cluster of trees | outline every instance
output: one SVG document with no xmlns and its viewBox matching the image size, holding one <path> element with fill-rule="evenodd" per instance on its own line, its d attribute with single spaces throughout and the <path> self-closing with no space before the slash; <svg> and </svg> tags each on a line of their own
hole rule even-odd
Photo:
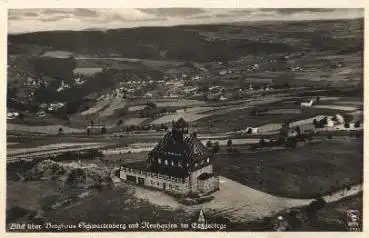
<svg viewBox="0 0 369 238">
<path fill-rule="evenodd" d="M 298 143 L 299 142 L 312 141 L 313 137 L 313 133 L 302 133 L 302 132 L 299 126 L 295 127 L 294 130 L 296 133 L 296 135 L 290 136 L 289 134 L 290 128 L 289 124 L 291 124 L 287 121 L 282 124 L 282 128 L 280 130 L 279 136 L 277 140 L 271 139 L 267 142 L 263 136 L 260 140 L 259 143 L 255 144 L 250 148 L 253 150 L 258 148 L 267 147 L 280 146 L 284 146 L 290 148 L 296 148 Z"/>
<path fill-rule="evenodd" d="M 57 161 L 76 160 L 83 159 L 91 159 L 100 158 L 104 156 L 101 150 L 97 149 L 88 149 L 90 150 L 74 152 L 69 151 L 61 154 L 57 156 L 56 157 L 54 160 Z"/>
<path fill-rule="evenodd" d="M 147 125 L 131 125 L 123 128 L 122 127 L 123 131 L 129 132 L 134 131 L 147 131 L 151 130 L 160 131 L 167 131 L 169 129 L 168 126 L 162 123 L 162 124 L 155 125 L 151 124 Z"/>
<path fill-rule="evenodd" d="M 239 153 L 239 150 L 236 148 L 232 147 L 233 143 L 232 139 L 230 137 L 227 141 L 227 147 L 226 151 L 229 153 Z"/>
<path fill-rule="evenodd" d="M 219 152 L 220 150 L 220 146 L 218 141 L 217 141 L 213 143 L 212 141 L 208 140 L 206 144 L 206 145 L 211 152 L 215 154 Z"/>
<path fill-rule="evenodd" d="M 320 128 L 324 128 L 325 125 L 327 125 L 328 119 L 329 118 L 325 117 L 324 118 L 318 121 L 319 120 L 315 119 L 313 120 L 313 124 L 316 129 Z M 360 121 L 356 121 L 354 125 L 355 128 L 359 128 L 361 125 Z M 350 123 L 346 121 L 344 124 L 345 129 L 346 128 L 350 128 Z M 335 115 L 332 119 L 333 121 L 337 121 L 337 117 L 336 119 Z"/>
<path fill-rule="evenodd" d="M 161 108 L 157 107 L 155 103 L 149 103 L 148 102 L 147 107 L 140 111 L 139 116 L 142 118 L 148 117 L 151 118 L 156 118 L 161 116 L 162 114 L 174 112 L 176 111 L 176 109 L 172 109 L 163 107 Z"/>
<path fill-rule="evenodd" d="M 319 120 L 315 119 L 313 120 L 313 124 L 315 128 L 323 128 L 327 123 L 328 118 L 326 117 L 324 117 L 324 118 L 318 121 Z"/>
<path fill-rule="evenodd" d="M 104 134 L 108 133 L 107 132 L 107 129 L 104 125 L 102 128 L 101 126 L 99 133 Z M 86 131 L 87 135 L 90 135 L 92 132 L 93 131 L 89 128 L 88 127 Z"/>
<path fill-rule="evenodd" d="M 268 108 L 260 109 L 258 110 L 257 108 L 253 108 L 250 113 L 251 116 L 256 116 L 260 114 L 265 114 L 268 110 Z"/>
</svg>

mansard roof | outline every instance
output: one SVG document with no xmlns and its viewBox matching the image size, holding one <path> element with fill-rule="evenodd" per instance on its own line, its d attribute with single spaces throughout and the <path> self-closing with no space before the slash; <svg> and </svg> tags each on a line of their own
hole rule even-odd
<svg viewBox="0 0 369 238">
<path fill-rule="evenodd" d="M 166 134 L 159 142 L 149 154 L 150 157 L 169 157 L 173 159 L 176 159 L 189 162 L 194 161 L 200 160 L 209 156 L 210 155 L 208 150 L 202 143 L 199 139 L 193 136 L 189 136 L 183 137 L 182 133 L 178 131 L 171 131 Z"/>
</svg>

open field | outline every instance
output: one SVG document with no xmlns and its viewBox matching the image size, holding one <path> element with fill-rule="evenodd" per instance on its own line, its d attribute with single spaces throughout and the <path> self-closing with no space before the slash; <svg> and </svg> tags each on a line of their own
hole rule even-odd
<svg viewBox="0 0 369 238">
<path fill-rule="evenodd" d="M 106 100 L 98 102 L 95 106 L 88 109 L 82 112 L 81 113 L 82 116 L 86 116 L 92 114 L 94 114 L 105 108 L 109 106 L 110 101 Z"/>
<path fill-rule="evenodd" d="M 97 143 L 60 143 L 56 144 L 50 144 L 42 146 L 31 148 L 16 148 L 8 149 L 7 152 L 8 155 L 13 155 L 31 153 L 35 152 L 52 151 L 66 149 L 70 148 L 83 147 L 102 145 L 103 144 Z"/>
<path fill-rule="evenodd" d="M 50 134 L 58 134 L 59 127 L 63 129 L 63 133 L 68 133 L 66 134 L 73 133 L 84 133 L 87 131 L 84 129 L 79 129 L 75 128 L 67 127 L 63 125 L 58 125 L 38 126 L 29 126 L 21 124 L 17 124 L 7 123 L 7 131 L 29 132 L 31 133 Z"/>
<path fill-rule="evenodd" d="M 362 182 L 362 171 L 363 161 L 362 142 L 353 140 L 349 141 L 326 141 L 306 146 L 292 150 L 253 153 L 245 151 L 229 154 L 223 150 L 216 156 L 214 165 L 221 175 L 234 180 L 251 187 L 268 193 L 286 197 L 303 198 L 311 198 L 321 194 L 325 194 L 337 190 L 346 185 L 356 184 Z"/>
<path fill-rule="evenodd" d="M 20 118 L 16 118 L 12 120 L 7 120 L 7 123 L 12 124 L 20 124 L 30 126 L 45 126 L 56 125 L 60 124 L 61 125 L 66 124 L 66 121 L 52 116 L 53 115 L 47 115 L 44 117 L 40 117 L 36 115 L 34 115 L 26 114 L 26 117 L 21 120 Z"/>
<path fill-rule="evenodd" d="M 115 99 L 111 100 L 108 100 L 109 103 L 107 104 L 109 105 L 106 109 L 101 112 L 99 116 L 101 117 L 105 117 L 112 116 L 116 110 L 120 109 L 125 107 L 127 102 L 123 99 Z"/>
<path fill-rule="evenodd" d="M 93 75 L 97 73 L 102 72 L 103 68 L 75 68 L 73 71 L 73 73 L 81 75 Z"/>
<path fill-rule="evenodd" d="M 312 121 L 314 117 L 321 115 L 329 115 L 342 114 L 342 111 L 336 109 L 324 108 L 310 108 L 304 109 L 301 113 L 287 114 L 289 113 L 273 114 L 265 114 L 256 116 L 251 114 L 252 108 L 246 108 L 248 109 L 237 110 L 233 110 L 223 114 L 212 115 L 194 122 L 193 125 L 195 127 L 199 127 L 203 131 L 219 132 L 234 131 L 245 129 L 248 127 L 256 127 L 263 126 L 267 124 L 279 124 L 287 120 L 294 121 L 298 121 L 307 119 Z M 274 107 L 272 106 L 266 105 L 265 107 Z"/>
</svg>

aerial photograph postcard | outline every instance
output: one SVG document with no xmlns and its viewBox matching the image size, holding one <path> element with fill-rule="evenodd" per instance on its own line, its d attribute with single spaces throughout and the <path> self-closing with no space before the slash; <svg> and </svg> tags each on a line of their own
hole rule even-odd
<svg viewBox="0 0 369 238">
<path fill-rule="evenodd" d="M 364 9 L 360 8 L 32 8 L 16 8 L 7 10 L 6 143 L 6 232 L 205 232 L 344 231 L 363 231 L 363 116 L 364 112 L 363 89 Z"/>
</svg>

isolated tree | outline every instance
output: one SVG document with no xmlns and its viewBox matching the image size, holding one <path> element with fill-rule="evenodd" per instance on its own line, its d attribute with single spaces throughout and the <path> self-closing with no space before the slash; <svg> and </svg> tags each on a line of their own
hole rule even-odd
<svg viewBox="0 0 369 238">
<path fill-rule="evenodd" d="M 160 129 L 164 129 L 163 130 L 165 129 L 165 124 L 163 123 L 160 124 Z"/>
<path fill-rule="evenodd" d="M 360 126 L 360 121 L 357 121 L 354 125 L 355 128 L 359 128 Z"/>
<path fill-rule="evenodd" d="M 280 128 L 279 137 L 284 139 L 288 137 L 288 128 L 282 127 L 281 130 Z"/>
<path fill-rule="evenodd" d="M 248 134 L 252 134 L 252 128 L 248 128 L 247 133 Z"/>
<path fill-rule="evenodd" d="M 297 134 L 300 135 L 301 135 L 301 130 L 299 126 L 298 125 L 295 129 Z"/>
<path fill-rule="evenodd" d="M 220 149 L 219 142 L 216 141 L 213 145 L 212 149 L 213 153 L 218 153 Z"/>
<path fill-rule="evenodd" d="M 297 147 L 297 141 L 295 137 L 289 137 L 286 142 L 286 147 L 293 148 L 293 149 Z"/>
<path fill-rule="evenodd" d="M 263 147 L 263 145 L 264 147 L 266 143 L 263 137 L 262 137 L 259 142 L 259 146 Z"/>
<path fill-rule="evenodd" d="M 93 126 L 94 125 L 94 121 L 92 120 L 90 120 L 89 124 L 91 125 L 89 126 Z"/>
<path fill-rule="evenodd" d="M 88 136 L 89 134 L 90 136 L 90 129 L 88 127 L 86 131 Z"/>
<path fill-rule="evenodd" d="M 63 134 L 63 128 L 60 127 L 58 130 L 58 134 L 60 135 Z"/>
<path fill-rule="evenodd" d="M 327 124 L 328 123 L 328 119 L 329 118 L 325 117 L 319 121 L 320 126 L 323 126 Z"/>
<path fill-rule="evenodd" d="M 116 125 L 119 126 L 123 124 L 123 120 L 121 119 L 118 120 Z"/>
<path fill-rule="evenodd" d="M 227 142 L 227 146 L 229 147 L 232 146 L 232 141 L 230 137 Z"/>
<path fill-rule="evenodd" d="M 314 128 L 318 128 L 318 123 L 317 119 L 314 119 L 313 122 Z"/>
<path fill-rule="evenodd" d="M 104 134 L 108 131 L 107 130 L 105 126 L 101 128 L 101 133 Z"/>
<path fill-rule="evenodd" d="M 349 128 L 350 126 L 351 125 L 347 122 L 345 122 L 344 126 L 345 128 Z"/>
<path fill-rule="evenodd" d="M 206 144 L 207 147 L 210 148 L 214 145 L 212 143 L 209 139 Z"/>
</svg>

